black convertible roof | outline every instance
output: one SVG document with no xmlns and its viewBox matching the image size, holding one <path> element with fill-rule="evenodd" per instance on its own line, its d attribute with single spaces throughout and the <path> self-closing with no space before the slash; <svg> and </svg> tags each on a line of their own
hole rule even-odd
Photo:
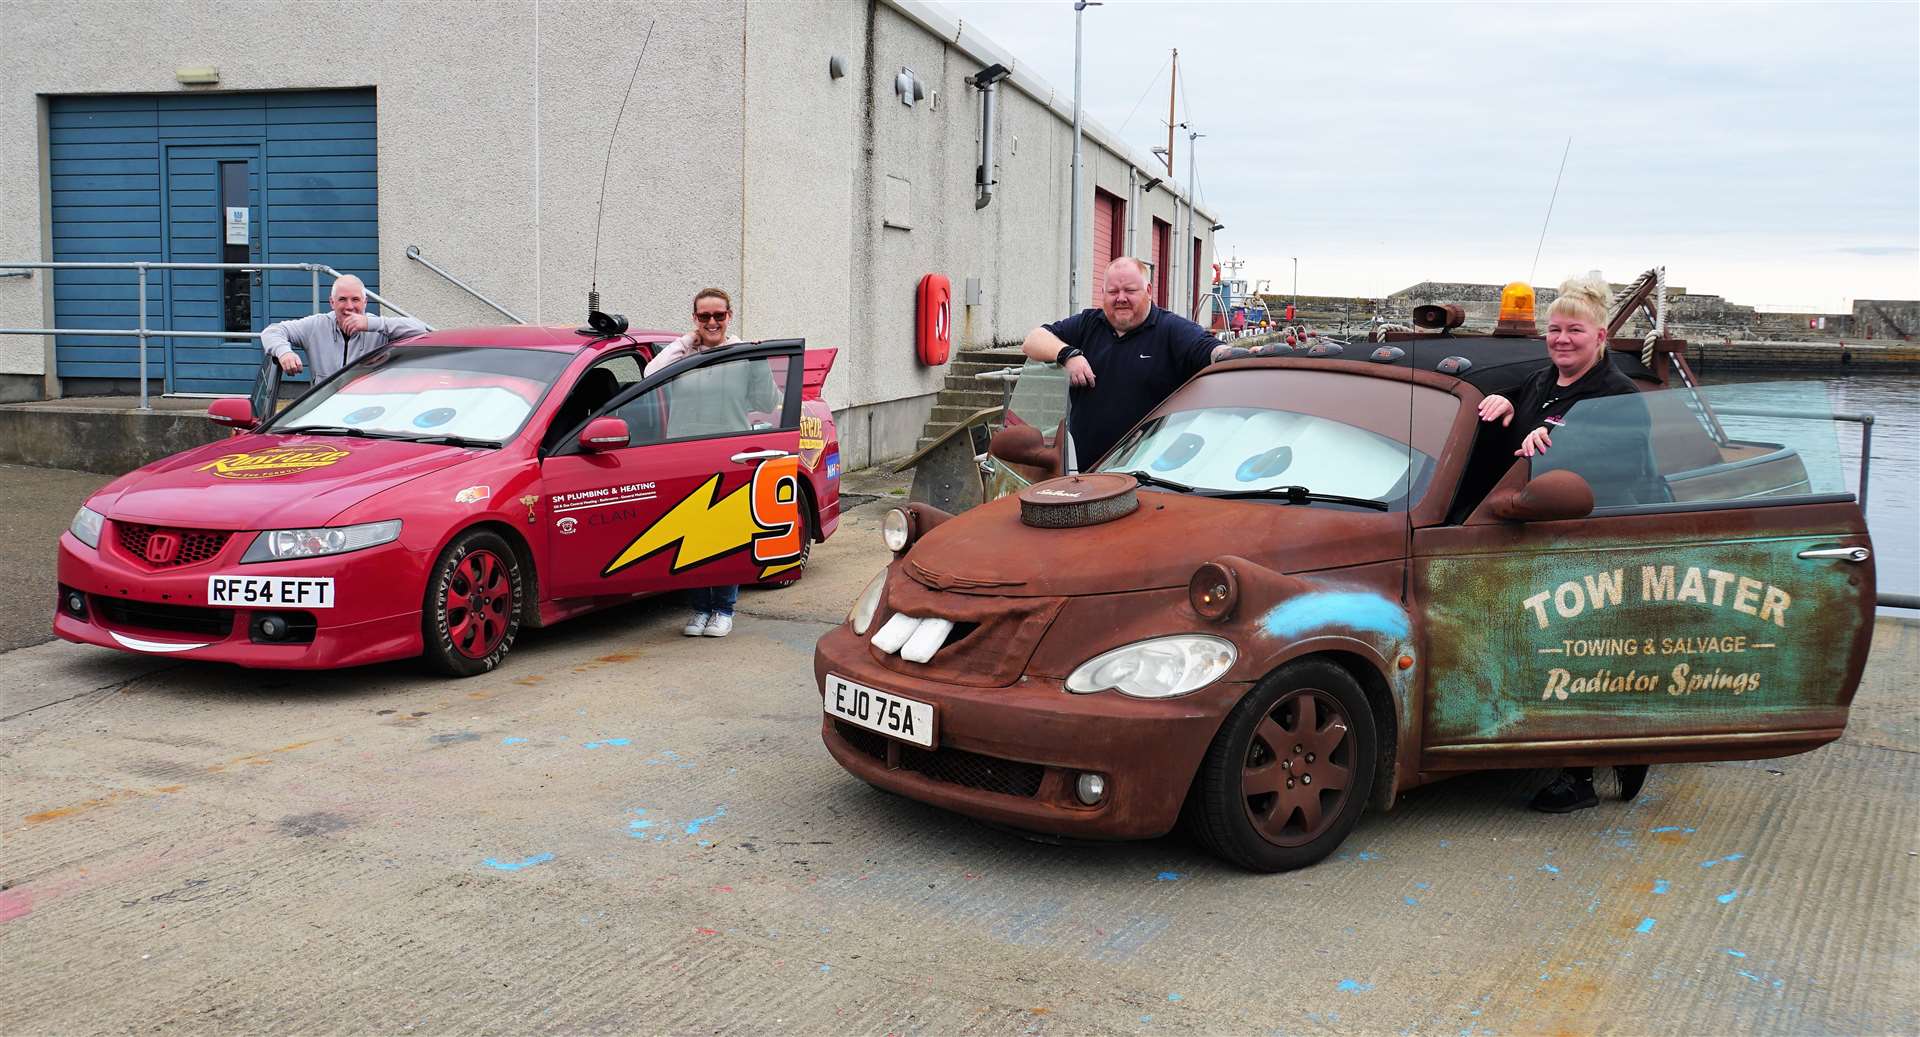
<svg viewBox="0 0 1920 1037">
<path fill-rule="evenodd" d="M 1311 347 L 1296 347 L 1284 355 L 1336 359 L 1457 375 L 1483 393 L 1506 393 L 1548 363 L 1544 338 L 1424 334 L 1416 336 L 1397 334 L 1384 343 L 1355 340 L 1340 348 L 1338 355 L 1317 352 Z M 1622 373 L 1642 382 L 1658 382 L 1654 373 L 1640 361 L 1639 353 L 1609 348 L 1608 357 Z"/>
</svg>

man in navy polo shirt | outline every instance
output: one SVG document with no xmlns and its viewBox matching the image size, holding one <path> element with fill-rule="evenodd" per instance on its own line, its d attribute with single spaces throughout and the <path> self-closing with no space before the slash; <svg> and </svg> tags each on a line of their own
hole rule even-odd
<svg viewBox="0 0 1920 1037">
<path fill-rule="evenodd" d="M 1089 468 L 1149 411 L 1202 367 L 1228 356 L 1233 347 L 1221 343 L 1197 323 L 1151 305 L 1146 264 L 1132 257 L 1119 257 L 1107 267 L 1099 306 L 1032 330 L 1021 346 L 1027 357 L 1064 366 L 1070 380 L 1070 427 L 1078 468 Z"/>
</svg>

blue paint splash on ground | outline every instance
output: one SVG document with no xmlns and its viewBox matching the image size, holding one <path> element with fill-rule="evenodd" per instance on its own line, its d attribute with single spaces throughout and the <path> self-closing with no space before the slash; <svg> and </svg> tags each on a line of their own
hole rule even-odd
<svg viewBox="0 0 1920 1037">
<path fill-rule="evenodd" d="M 1410 895 L 1403 897 L 1403 899 L 1406 905 L 1411 906 L 1418 906 L 1419 902 L 1417 899 Z"/>
<path fill-rule="evenodd" d="M 1260 622 L 1268 634 L 1286 640 L 1296 640 L 1308 631 L 1337 626 L 1373 633 L 1385 639 L 1403 641 L 1409 638 L 1410 623 L 1406 612 L 1395 602 L 1379 594 L 1366 592 L 1316 592 L 1295 597 L 1270 610 Z"/>
<path fill-rule="evenodd" d="M 1560 874 L 1561 870 L 1559 867 L 1549 863 L 1550 864 L 1543 864 L 1539 870 L 1543 872 L 1554 874 Z"/>
<path fill-rule="evenodd" d="M 1651 892 L 1656 895 L 1664 895 L 1669 891 L 1670 887 L 1669 881 L 1664 879 L 1659 879 L 1654 882 Z"/>
<path fill-rule="evenodd" d="M 1169 993 L 1166 999 L 1170 1002 L 1178 1002 L 1183 1000 L 1183 995 L 1176 993 Z"/>
<path fill-rule="evenodd" d="M 1636 926 L 1635 931 L 1639 933 L 1650 933 L 1654 928 L 1657 923 L 1656 919 L 1651 917 L 1646 917 Z"/>
<path fill-rule="evenodd" d="M 484 865 L 495 870 L 508 871 L 517 871 L 553 860 L 555 856 L 552 852 L 543 852 L 516 862 L 504 862 L 495 858 L 488 858 L 483 861 Z"/>
<path fill-rule="evenodd" d="M 1731 948 L 1725 949 L 1725 953 L 1732 957 L 1745 959 L 1747 957 L 1747 953 Z"/>
<path fill-rule="evenodd" d="M 1169 871 L 1162 871 L 1156 876 L 1157 881 L 1178 881 L 1185 877 L 1184 873 Z"/>
<path fill-rule="evenodd" d="M 1684 834 L 1691 834 L 1697 831 L 1696 827 L 1686 826 L 1671 825 L 1667 826 L 1656 827 L 1649 830 L 1651 834 L 1658 834 L 1672 832 L 1680 832 Z"/>
<path fill-rule="evenodd" d="M 508 746 L 525 743 L 530 740 L 525 737 L 518 737 L 510 736 L 502 739 L 501 745 Z"/>
<path fill-rule="evenodd" d="M 1709 869 L 1719 864 L 1735 862 L 1744 859 L 1745 855 L 1742 853 L 1734 853 L 1718 859 L 1703 861 L 1699 866 L 1704 869 Z"/>
<path fill-rule="evenodd" d="M 684 830 L 686 835 L 697 835 L 704 826 L 727 815 L 727 808 L 721 804 L 714 814 L 687 822 Z"/>
<path fill-rule="evenodd" d="M 1361 983 L 1351 979 L 1343 979 L 1338 984 L 1336 989 L 1345 992 L 1368 992 L 1374 990 L 1374 983 Z"/>
<path fill-rule="evenodd" d="M 1371 861 L 1378 860 L 1380 855 L 1373 851 L 1363 851 L 1356 856 L 1357 861 Z"/>
<path fill-rule="evenodd" d="M 583 743 L 582 748 L 590 750 L 609 746 L 616 747 L 623 747 L 631 744 L 631 739 L 622 737 Z"/>
<path fill-rule="evenodd" d="M 1722 904 L 1726 904 L 1730 903 L 1740 895 L 1738 891 L 1729 891 L 1716 897 L 1717 901 Z"/>
</svg>

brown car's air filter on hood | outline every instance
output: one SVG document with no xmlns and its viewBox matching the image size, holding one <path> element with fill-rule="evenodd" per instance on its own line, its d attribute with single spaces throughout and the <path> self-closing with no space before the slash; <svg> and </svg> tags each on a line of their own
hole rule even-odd
<svg viewBox="0 0 1920 1037">
<path fill-rule="evenodd" d="M 1138 507 L 1137 482 L 1132 476 L 1102 473 L 1060 477 L 1029 486 L 1019 493 L 1022 523 L 1041 528 L 1070 528 L 1096 525 L 1114 520 L 1133 512 Z"/>
</svg>

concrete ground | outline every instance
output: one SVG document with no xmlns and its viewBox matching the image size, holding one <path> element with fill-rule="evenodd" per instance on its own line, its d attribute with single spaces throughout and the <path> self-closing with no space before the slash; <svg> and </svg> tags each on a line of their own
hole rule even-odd
<svg viewBox="0 0 1920 1037">
<path fill-rule="evenodd" d="M 1886 620 L 1846 737 L 1823 750 L 1786 760 L 1656 768 L 1641 799 L 1556 818 L 1524 811 L 1529 775 L 1489 773 L 1418 790 L 1389 815 L 1369 814 L 1336 857 L 1300 873 L 1256 877 L 1216 863 L 1181 836 L 1122 846 L 1038 844 L 878 792 L 842 772 L 820 747 L 810 648 L 883 561 L 877 502 L 854 510 L 798 587 L 743 594 L 741 623 L 728 640 L 680 638 L 678 606 L 648 601 L 524 636 L 500 672 L 465 681 L 439 680 L 408 664 L 323 674 L 261 672 L 138 657 L 53 641 L 0 655 L 0 1033 L 227 1032 L 1364 1033 L 1911 1033 L 1919 1030 L 1920 705 L 1911 694 L 1920 627 Z M 70 511 L 88 484 L 41 472 L 48 516 Z"/>
</svg>

